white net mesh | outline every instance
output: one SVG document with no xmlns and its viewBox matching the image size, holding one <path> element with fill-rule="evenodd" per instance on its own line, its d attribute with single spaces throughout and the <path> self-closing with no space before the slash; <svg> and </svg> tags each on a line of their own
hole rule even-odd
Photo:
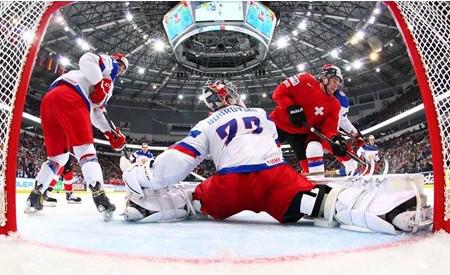
<svg viewBox="0 0 450 275">
<path fill-rule="evenodd" d="M 423 62 L 427 76 L 429 86 L 432 92 L 436 111 L 438 116 L 443 154 L 444 170 L 448 172 L 450 165 L 450 2 L 411 2 L 396 2 L 410 31 L 415 41 L 416 46 Z M 448 184 L 445 191 L 445 221 L 450 220 L 450 203 L 447 197 L 450 192 Z"/>
<path fill-rule="evenodd" d="M 12 111 L 14 107 L 18 87 L 21 75 L 28 53 L 39 23 L 50 2 L 25 1 L 21 2 L 4 1 L 0 1 L 0 226 L 4 225 L 7 221 L 6 204 L 7 203 L 4 191 L 5 187 L 6 155 L 9 136 L 12 118 Z"/>
</svg>

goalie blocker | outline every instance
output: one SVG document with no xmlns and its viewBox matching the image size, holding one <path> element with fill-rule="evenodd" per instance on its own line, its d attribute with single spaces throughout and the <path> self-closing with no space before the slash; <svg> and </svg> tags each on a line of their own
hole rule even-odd
<svg viewBox="0 0 450 275">
<path fill-rule="evenodd" d="M 302 217 L 314 219 L 317 226 L 333 227 L 338 226 L 344 229 L 366 232 L 381 232 L 395 235 L 399 232 L 416 232 L 417 230 L 429 228 L 432 223 L 432 208 L 426 204 L 426 196 L 423 191 L 424 178 L 421 174 L 409 175 L 392 174 L 383 176 L 348 177 L 314 180 L 316 187 L 309 192 L 300 192 L 294 198 L 285 214 L 284 222 L 296 222 Z M 148 162 L 144 165 L 130 164 L 125 158 L 121 160 L 121 167 L 124 172 L 124 179 L 129 190 L 124 216 L 126 221 L 137 222 L 172 222 L 202 216 L 200 201 L 193 199 L 196 185 L 190 184 L 179 184 L 155 190 L 141 187 L 140 181 L 144 181 L 152 177 L 153 170 Z"/>
</svg>

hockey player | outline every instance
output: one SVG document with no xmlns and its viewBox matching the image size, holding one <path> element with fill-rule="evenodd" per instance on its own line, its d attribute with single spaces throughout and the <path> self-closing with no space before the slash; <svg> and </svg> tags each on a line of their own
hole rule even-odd
<svg viewBox="0 0 450 275">
<path fill-rule="evenodd" d="M 26 212 L 32 212 L 43 209 L 42 194 L 48 187 L 52 180 L 60 176 L 72 150 L 79 163 L 83 176 L 92 192 L 94 202 L 99 212 L 101 212 L 106 220 L 110 219 L 116 206 L 110 202 L 103 189 L 103 179 L 102 170 L 98 162 L 93 142 L 92 124 L 103 132 L 113 149 L 120 150 L 124 147 L 126 139 L 118 128 L 112 129 L 113 124 L 107 120 L 105 107 L 112 94 L 114 83 L 116 79 L 124 74 L 128 67 L 128 61 L 122 53 L 115 53 L 111 55 L 96 54 L 88 52 L 82 55 L 79 61 L 79 70 L 72 70 L 56 79 L 51 85 L 49 91 L 42 97 L 40 109 L 45 146 L 48 158 L 43 164 L 36 178 L 35 186 L 28 198 Z"/>
<path fill-rule="evenodd" d="M 279 136 L 280 142 L 286 142 L 290 144 L 294 151 L 304 174 L 309 173 L 320 174 L 324 173 L 324 162 L 323 160 L 324 148 L 335 155 L 346 161 L 350 159 L 346 154 L 347 148 L 346 142 L 344 138 L 338 134 L 338 128 L 340 105 L 337 99 L 333 95 L 338 88 L 343 85 L 343 76 L 340 69 L 336 65 L 327 64 L 323 66 L 318 79 L 308 73 L 301 73 L 290 77 L 281 83 L 275 90 L 272 97 L 277 105 L 270 115 L 270 118 L 275 122 Z M 334 142 L 332 147 L 328 144 L 319 139 L 316 135 L 310 132 L 310 126 L 320 131 Z"/>
<path fill-rule="evenodd" d="M 72 163 L 73 159 L 72 154 L 71 156 L 65 165 L 62 173 L 59 178 L 62 179 L 67 203 L 72 204 L 77 204 L 81 203 L 81 198 L 73 194 L 73 178 L 74 176 Z M 57 200 L 49 195 L 54 189 L 57 183 L 56 179 L 52 181 L 46 191 L 44 192 L 43 197 L 45 202 L 44 205 L 47 206 L 56 206 Z"/>
<path fill-rule="evenodd" d="M 396 176 L 374 179 L 370 182 L 366 179 L 359 180 L 346 178 L 333 181 L 330 185 L 333 189 L 321 182 L 317 185 L 300 175 L 283 161 L 277 138 L 276 128 L 263 109 L 242 107 L 234 85 L 225 81 L 207 82 L 203 90 L 204 100 L 207 106 L 214 111 L 210 116 L 193 127 L 186 138 L 175 144 L 156 158 L 152 168 L 148 162 L 143 165 L 131 163 L 122 156 L 120 166 L 123 172 L 123 178 L 131 193 L 126 206 L 125 219 L 129 221 L 154 222 L 163 222 L 181 220 L 200 213 L 209 215 L 216 219 L 225 219 L 244 210 L 251 210 L 255 212 L 265 211 L 281 223 L 295 222 L 305 215 L 311 218 L 325 217 L 317 224 L 331 226 L 335 222 L 353 230 L 382 232 L 395 234 L 396 230 L 413 231 L 424 226 L 428 226 L 432 211 L 423 200 L 419 200 L 415 196 L 424 195 L 420 185 L 424 179 L 417 175 L 412 180 L 416 187 Z M 215 174 L 196 186 L 176 184 L 190 173 L 207 154 L 211 155 L 217 169 Z M 420 212 L 419 219 L 416 211 L 412 208 L 418 208 Z"/>
<path fill-rule="evenodd" d="M 338 88 L 335 92 L 334 95 L 340 104 L 339 119 L 339 127 L 345 132 L 355 139 L 357 148 L 359 148 L 365 144 L 363 137 L 361 134 L 351 122 L 348 117 L 349 108 L 350 106 L 348 98 L 342 90 Z M 356 161 L 352 159 L 346 160 L 339 157 L 337 158 L 341 161 L 345 168 L 345 174 L 349 174 L 353 171 L 357 169 L 357 165 L 358 165 Z M 352 147 L 348 143 L 347 151 L 354 152 Z"/>
<path fill-rule="evenodd" d="M 146 143 L 142 143 L 141 149 L 131 154 L 130 158 L 130 162 L 133 163 L 138 162 L 142 163 L 148 161 L 154 161 L 154 157 L 152 153 L 148 150 L 148 144 Z"/>
<path fill-rule="evenodd" d="M 362 156 L 366 161 L 373 161 L 377 162 L 380 160 L 378 154 L 379 150 L 377 145 L 375 143 L 375 138 L 373 135 L 369 135 L 368 140 L 368 144 L 365 144 L 359 148 L 357 152 L 357 156 L 360 157 Z"/>
<path fill-rule="evenodd" d="M 125 215 L 127 220 L 136 220 L 144 218 L 155 219 L 160 215 L 152 216 L 152 210 L 148 211 L 143 188 L 147 190 L 148 196 L 152 193 L 158 194 L 186 177 L 209 154 L 216 167 L 217 172 L 195 188 L 194 199 L 201 202 L 201 212 L 217 219 L 223 219 L 247 209 L 256 212 L 265 211 L 280 222 L 289 222 L 296 221 L 304 215 L 311 215 L 315 210 L 314 199 L 320 189 L 311 190 L 314 186 L 300 175 L 283 160 L 282 153 L 278 143 L 275 125 L 269 120 L 266 112 L 259 108 L 246 108 L 242 103 L 234 85 L 227 81 L 208 81 L 203 88 L 204 103 L 214 112 L 208 117 L 196 124 L 185 138 L 172 146 L 157 157 L 151 169 L 149 165 L 125 164 L 126 159 L 122 158 L 121 167 L 124 171 L 123 178 L 131 193 Z M 178 214 L 168 219 L 178 219 Z M 173 203 L 179 205 L 177 198 Z M 167 215 L 172 211 L 161 213 Z"/>
</svg>

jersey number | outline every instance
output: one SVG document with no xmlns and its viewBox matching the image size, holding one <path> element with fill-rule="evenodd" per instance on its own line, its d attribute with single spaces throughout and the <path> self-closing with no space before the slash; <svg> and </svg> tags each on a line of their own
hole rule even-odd
<svg viewBox="0 0 450 275">
<path fill-rule="evenodd" d="M 226 138 L 225 143 L 227 146 L 236 135 L 238 128 L 237 122 L 236 119 L 232 119 L 226 123 L 219 127 L 218 127 L 216 131 L 219 136 L 222 140 Z M 254 116 L 248 116 L 250 117 L 245 117 L 241 118 L 243 119 L 245 129 L 252 129 L 256 127 L 252 132 L 252 134 L 260 134 L 263 130 L 263 129 L 260 125 L 260 121 L 258 117 Z"/>
</svg>

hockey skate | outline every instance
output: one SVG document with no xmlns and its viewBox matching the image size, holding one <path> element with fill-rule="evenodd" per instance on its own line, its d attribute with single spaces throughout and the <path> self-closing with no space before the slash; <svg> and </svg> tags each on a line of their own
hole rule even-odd
<svg viewBox="0 0 450 275">
<path fill-rule="evenodd" d="M 109 199 L 101 188 L 101 185 L 98 181 L 94 187 L 90 185 L 89 186 L 92 192 L 93 199 L 98 211 L 102 213 L 104 221 L 108 222 L 112 219 L 113 213 L 116 209 L 115 205 L 111 203 Z"/>
<path fill-rule="evenodd" d="M 66 199 L 67 203 L 72 204 L 77 204 L 81 203 L 81 198 L 79 197 L 74 195 L 72 191 L 68 192 L 66 192 Z"/>
<path fill-rule="evenodd" d="M 57 199 L 49 196 L 49 194 L 51 191 L 52 190 L 48 189 L 44 192 L 43 197 L 43 202 L 44 206 L 49 207 L 55 207 L 57 203 Z"/>
<path fill-rule="evenodd" d="M 40 190 L 42 187 L 42 185 L 37 185 L 31 192 L 28 198 L 27 197 L 26 206 L 24 212 L 28 214 L 33 213 L 37 211 L 42 210 L 44 205 L 44 198 L 42 193 Z"/>
</svg>

